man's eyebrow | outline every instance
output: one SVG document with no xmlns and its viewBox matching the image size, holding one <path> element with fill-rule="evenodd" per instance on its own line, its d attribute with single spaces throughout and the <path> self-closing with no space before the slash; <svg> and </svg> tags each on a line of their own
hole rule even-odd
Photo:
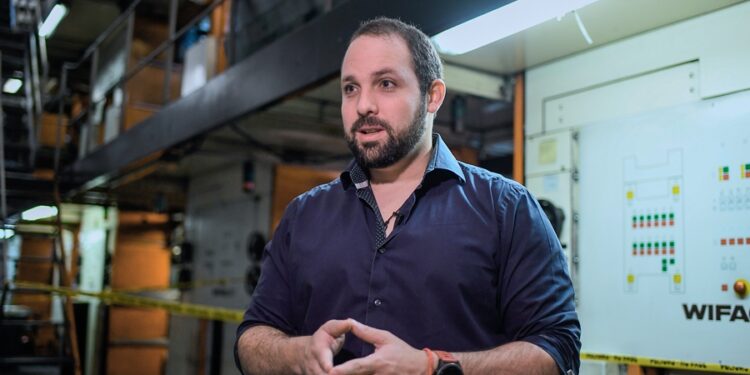
<svg viewBox="0 0 750 375">
<path fill-rule="evenodd" d="M 397 71 L 395 69 L 391 68 L 385 68 L 380 70 L 379 70 L 371 74 L 372 77 L 375 78 L 385 75 L 391 74 L 398 75 Z"/>
<path fill-rule="evenodd" d="M 397 75 L 398 77 L 398 71 L 392 68 L 384 68 L 382 69 L 372 73 L 371 76 L 373 78 L 377 78 L 382 76 L 391 74 L 393 75 Z M 343 83 L 348 82 L 357 82 L 357 79 L 352 75 L 348 75 L 341 78 L 341 82 Z"/>
</svg>

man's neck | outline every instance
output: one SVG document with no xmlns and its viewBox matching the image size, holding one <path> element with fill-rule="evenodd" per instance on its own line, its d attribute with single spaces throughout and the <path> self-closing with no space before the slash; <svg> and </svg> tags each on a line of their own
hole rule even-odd
<svg viewBox="0 0 750 375">
<path fill-rule="evenodd" d="M 432 134 L 430 133 L 424 136 L 413 150 L 403 158 L 389 167 L 383 168 L 373 168 L 369 170 L 371 184 L 376 185 L 389 184 L 417 180 L 421 181 L 431 157 L 432 145 Z"/>
</svg>

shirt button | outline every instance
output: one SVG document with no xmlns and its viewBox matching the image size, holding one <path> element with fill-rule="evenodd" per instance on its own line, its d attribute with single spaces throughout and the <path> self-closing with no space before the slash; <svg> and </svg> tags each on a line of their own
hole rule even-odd
<svg viewBox="0 0 750 375">
<path fill-rule="evenodd" d="M 379 299 L 375 299 L 374 302 L 373 302 L 375 306 L 380 306 L 382 305 L 382 301 Z"/>
</svg>

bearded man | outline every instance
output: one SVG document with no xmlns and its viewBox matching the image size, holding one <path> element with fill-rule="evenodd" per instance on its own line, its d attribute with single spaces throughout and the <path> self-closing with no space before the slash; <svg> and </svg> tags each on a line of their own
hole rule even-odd
<svg viewBox="0 0 750 375">
<path fill-rule="evenodd" d="M 338 179 L 308 191 L 292 201 L 265 252 L 261 277 L 237 335 L 236 356 L 240 370 L 247 374 L 573 374 L 579 371 L 580 327 L 574 305 L 574 294 L 560 244 L 538 203 L 524 187 L 497 174 L 456 160 L 439 136 L 432 132 L 434 118 L 446 94 L 440 58 L 426 35 L 414 27 L 394 19 L 380 18 L 363 23 L 352 37 L 341 67 L 342 116 L 345 137 L 355 159 Z"/>
</svg>

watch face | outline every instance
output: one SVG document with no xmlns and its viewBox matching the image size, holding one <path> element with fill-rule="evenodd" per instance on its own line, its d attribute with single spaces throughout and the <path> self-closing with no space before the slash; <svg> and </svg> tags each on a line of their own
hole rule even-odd
<svg viewBox="0 0 750 375">
<path fill-rule="evenodd" d="M 438 375 L 463 375 L 463 373 L 462 369 L 459 364 L 453 363 L 445 363 L 444 365 L 440 367 L 436 373 Z"/>
</svg>

